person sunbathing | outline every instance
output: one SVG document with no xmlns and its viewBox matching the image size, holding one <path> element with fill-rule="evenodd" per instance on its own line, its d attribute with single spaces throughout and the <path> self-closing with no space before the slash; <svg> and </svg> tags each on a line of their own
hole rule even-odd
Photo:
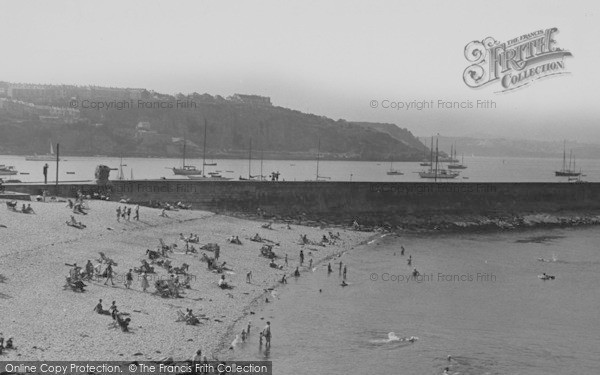
<svg viewBox="0 0 600 375">
<path fill-rule="evenodd" d="M 222 289 L 231 289 L 232 287 L 227 283 L 225 279 L 225 275 L 222 275 L 218 283 L 218 286 Z"/>
<path fill-rule="evenodd" d="M 259 234 L 257 232 L 254 237 L 250 240 L 257 242 L 261 242 L 263 241 Z"/>
</svg>

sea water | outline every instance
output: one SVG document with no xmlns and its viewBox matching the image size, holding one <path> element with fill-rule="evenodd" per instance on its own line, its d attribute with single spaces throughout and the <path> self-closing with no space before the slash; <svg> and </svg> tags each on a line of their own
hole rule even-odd
<svg viewBox="0 0 600 375">
<path fill-rule="evenodd" d="M 315 270 L 290 280 L 288 285 L 280 289 L 274 301 L 245 319 L 235 330 L 240 330 L 251 319 L 255 328 L 247 342 L 237 347 L 232 354 L 235 359 L 272 360 L 275 374 L 441 374 L 446 366 L 454 374 L 598 374 L 600 347 L 600 228 L 586 228 L 483 234 L 458 234 L 429 236 L 377 237 L 375 241 L 352 250 L 332 261 L 333 273 L 327 274 L 326 263 L 317 265 Z M 268 319 L 272 325 L 272 345 L 268 351 L 258 345 L 258 332 Z M 342 287 L 338 263 L 340 259 L 348 268 L 348 287 Z M 542 281 L 538 276 L 544 273 L 555 276 L 554 280 Z M 420 277 L 410 278 L 413 266 L 421 273 Z M 404 246 L 407 252 L 401 257 L 400 246 Z M 412 256 L 412 266 L 407 265 L 408 256 Z"/>
<path fill-rule="evenodd" d="M 568 177 L 556 177 L 554 171 L 562 168 L 562 159 L 470 157 L 464 159 L 469 168 L 460 171 L 460 176 L 451 180 L 444 180 L 444 183 L 463 182 L 568 182 Z M 123 179 L 159 179 L 177 179 L 186 177 L 173 174 L 172 167 L 181 167 L 182 160 L 178 159 L 160 158 L 126 158 L 122 159 L 113 157 L 77 157 L 68 155 L 60 158 L 58 178 L 63 182 L 72 181 L 93 180 L 96 166 L 100 164 L 114 168 L 110 175 L 110 179 L 119 179 L 122 170 Z M 319 165 L 319 176 L 328 181 L 433 182 L 427 179 L 421 179 L 418 173 L 429 168 L 420 166 L 418 162 L 401 162 L 393 163 L 392 168 L 405 173 L 401 175 L 386 175 L 390 168 L 390 162 L 344 161 L 334 161 L 320 160 Z M 271 172 L 280 172 L 280 181 L 296 181 L 315 180 L 317 168 L 316 160 L 263 160 L 262 165 L 262 173 L 268 181 Z M 40 182 L 44 179 L 42 171 L 45 164 L 49 164 L 48 181 L 53 183 L 56 178 L 56 163 L 43 161 L 26 161 L 24 156 L 8 155 L 0 155 L 0 164 L 14 166 L 20 173 L 12 176 L 0 176 L 5 180 L 16 179 L 26 182 Z M 247 159 L 212 160 L 218 165 L 205 167 L 205 173 L 217 172 L 226 178 L 239 179 L 239 177 L 248 178 L 249 173 L 255 176 L 261 174 L 261 161 L 255 159 L 249 164 Z M 584 175 L 581 180 L 592 182 L 600 182 L 600 167 L 596 160 L 583 160 L 577 162 Z M 185 165 L 195 165 L 201 171 L 202 159 L 187 159 Z"/>
</svg>

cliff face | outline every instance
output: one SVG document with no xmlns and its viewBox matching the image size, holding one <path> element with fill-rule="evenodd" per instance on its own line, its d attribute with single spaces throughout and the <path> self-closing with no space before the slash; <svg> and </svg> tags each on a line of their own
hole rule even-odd
<svg viewBox="0 0 600 375">
<path fill-rule="evenodd" d="M 201 155 L 204 140 L 204 124 L 207 123 L 207 154 L 211 157 L 246 157 L 250 143 L 256 152 L 263 150 L 266 158 L 281 158 L 302 159 L 315 158 L 320 142 L 320 156 L 327 159 L 378 160 L 421 160 L 426 153 L 422 144 L 408 131 L 391 124 L 357 123 L 333 119 L 266 104 L 243 102 L 205 94 L 180 95 L 173 97 L 148 92 L 142 100 L 131 100 L 129 108 L 102 110 L 80 108 L 80 119 L 74 123 L 48 123 L 33 115 L 20 115 L 0 109 L 0 153 L 48 153 L 49 142 L 60 143 L 64 154 L 93 155 L 100 154 L 121 155 L 180 156 L 182 142 L 172 138 L 183 138 L 198 146 L 188 145 L 189 155 Z M 54 105 L 68 105 L 63 101 Z"/>
</svg>

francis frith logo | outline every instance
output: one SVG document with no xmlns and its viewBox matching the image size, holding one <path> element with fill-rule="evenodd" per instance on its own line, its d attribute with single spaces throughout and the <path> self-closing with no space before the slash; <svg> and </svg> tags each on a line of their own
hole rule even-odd
<svg viewBox="0 0 600 375">
<path fill-rule="evenodd" d="M 464 52 L 466 59 L 473 64 L 466 68 L 463 74 L 463 79 L 466 85 L 472 88 L 479 88 L 496 82 L 500 84 L 501 88 L 498 92 L 504 92 L 516 89 L 530 84 L 539 79 L 552 76 L 558 76 L 569 73 L 565 70 L 565 58 L 572 56 L 571 52 L 557 47 L 554 37 L 559 32 L 557 28 L 538 30 L 501 43 L 490 36 L 480 41 L 473 41 L 466 45 Z"/>
</svg>

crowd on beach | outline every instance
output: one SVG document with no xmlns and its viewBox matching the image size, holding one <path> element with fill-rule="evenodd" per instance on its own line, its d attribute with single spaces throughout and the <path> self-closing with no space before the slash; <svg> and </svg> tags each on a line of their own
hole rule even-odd
<svg viewBox="0 0 600 375">
<path fill-rule="evenodd" d="M 214 287 L 223 290 L 223 295 L 234 298 L 233 291 L 240 286 L 234 281 L 241 280 L 231 276 L 237 271 L 228 262 L 231 254 L 223 254 L 222 246 L 215 242 L 201 243 L 200 235 L 193 233 L 186 235 L 180 232 L 178 237 L 161 239 L 157 238 L 156 248 L 149 247 L 145 253 L 140 253 L 140 264 L 136 265 L 130 261 L 122 262 L 118 255 L 110 255 L 100 252 L 98 258 L 88 257 L 65 262 L 69 268 L 62 289 L 78 293 L 83 293 L 96 286 L 109 286 L 106 293 L 101 296 L 96 305 L 88 307 L 99 315 L 111 316 L 112 321 L 107 327 L 126 333 L 137 330 L 133 324 L 131 314 L 118 308 L 115 300 L 108 308 L 104 307 L 103 300 L 112 300 L 120 298 L 113 295 L 110 287 L 116 287 L 122 290 L 135 290 L 161 298 L 186 298 L 187 289 L 191 288 L 196 278 L 189 270 L 191 265 L 184 263 L 174 263 L 182 256 L 190 256 L 206 264 L 207 271 L 215 274 L 214 281 L 204 287 Z M 234 233 L 222 239 L 226 244 L 241 245 L 247 241 L 256 242 L 257 256 L 266 258 L 264 264 L 272 268 L 274 279 L 285 285 L 289 277 L 299 277 L 302 269 L 311 270 L 314 264 L 311 247 L 337 246 L 341 239 L 340 234 L 330 233 L 311 238 L 306 234 L 301 234 L 299 241 L 289 241 L 289 245 L 297 245 L 302 246 L 297 258 L 277 249 L 285 248 L 280 242 L 268 238 L 262 232 L 246 238 Z M 63 202 L 69 211 L 67 225 L 81 229 L 85 229 L 95 216 L 87 201 L 90 197 L 78 192 L 76 197 L 67 199 L 55 198 L 51 202 Z M 121 201 L 112 211 L 117 223 L 124 223 L 140 220 L 140 206 Z M 250 337 L 255 337 L 260 345 L 271 346 L 271 327 L 269 322 L 258 334 L 251 332 L 252 324 L 248 326 L 232 347 L 248 341 Z M 173 320 L 192 326 L 203 324 L 203 320 L 208 320 L 207 316 L 193 312 L 191 308 L 177 313 Z M 277 226 L 273 221 L 256 225 L 261 229 L 272 231 L 292 229 L 288 222 Z M 256 269 L 248 269 L 244 272 L 247 285 L 261 285 L 254 282 L 252 273 Z M 172 206 L 174 210 L 182 209 L 183 203 Z M 22 206 L 27 211 L 28 207 L 35 213 L 30 204 Z M 86 224 L 78 220 L 79 215 L 82 219 L 90 222 Z M 162 204 L 162 211 L 170 211 Z M 269 303 L 270 295 L 263 300 Z M 6 348 L 12 348 L 12 341 Z M 106 230 L 115 230 L 108 226 Z M 264 275 L 259 279 L 264 280 Z"/>
</svg>

